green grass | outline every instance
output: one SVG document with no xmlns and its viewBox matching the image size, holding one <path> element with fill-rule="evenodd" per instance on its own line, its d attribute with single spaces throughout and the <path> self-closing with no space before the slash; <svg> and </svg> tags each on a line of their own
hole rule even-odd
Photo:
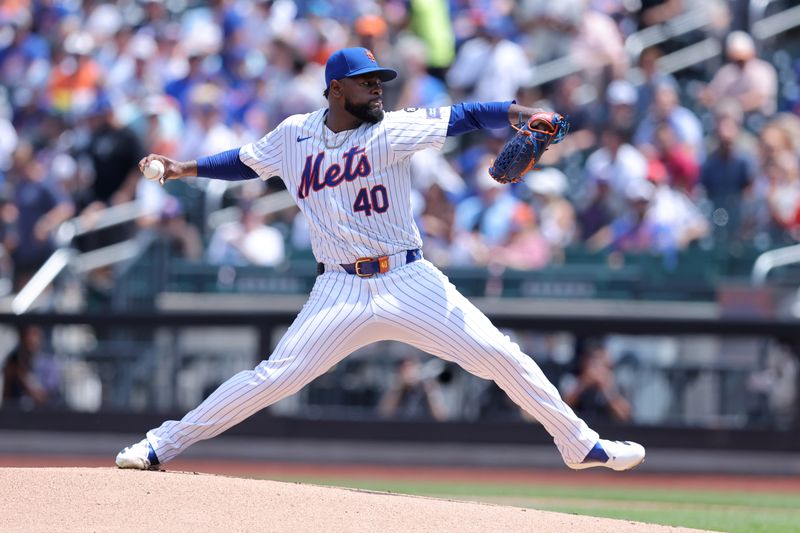
<svg viewBox="0 0 800 533">
<path fill-rule="evenodd" d="M 800 494 L 772 492 L 710 491 L 671 489 L 652 489 L 640 487 L 622 488 L 602 488 L 579 486 L 508 485 L 487 483 L 482 484 L 415 482 L 375 479 L 333 479 L 288 478 L 284 480 L 398 493 L 496 503 L 552 511 L 638 521 L 650 523 L 738 533 L 763 532 L 800 533 Z"/>
</svg>

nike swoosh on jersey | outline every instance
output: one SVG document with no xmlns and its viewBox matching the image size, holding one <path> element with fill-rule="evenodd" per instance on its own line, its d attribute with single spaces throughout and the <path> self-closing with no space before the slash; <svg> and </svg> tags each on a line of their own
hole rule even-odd
<svg viewBox="0 0 800 533">
<path fill-rule="evenodd" d="M 296 141 L 299 142 L 301 142 L 311 138 L 311 136 L 302 137 L 298 136 L 297 137 Z"/>
</svg>

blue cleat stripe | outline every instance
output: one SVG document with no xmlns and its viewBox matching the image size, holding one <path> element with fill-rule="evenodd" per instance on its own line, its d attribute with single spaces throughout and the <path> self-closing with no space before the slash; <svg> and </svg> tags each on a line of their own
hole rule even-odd
<svg viewBox="0 0 800 533">
<path fill-rule="evenodd" d="M 609 457 L 606 452 L 603 448 L 599 441 L 598 441 L 593 448 L 589 452 L 583 462 L 598 461 L 604 463 L 608 461 Z"/>
</svg>

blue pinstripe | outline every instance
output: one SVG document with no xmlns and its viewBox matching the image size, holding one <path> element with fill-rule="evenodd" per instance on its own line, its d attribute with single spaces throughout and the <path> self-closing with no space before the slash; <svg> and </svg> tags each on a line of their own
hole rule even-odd
<svg viewBox="0 0 800 533">
<path fill-rule="evenodd" d="M 554 386 L 549 383 L 533 360 L 521 352 L 518 346 L 496 329 L 483 314 L 464 298 L 432 264 L 422 260 L 394 270 L 384 275 L 365 280 L 344 273 L 334 272 L 320 276 L 307 303 L 269 358 L 250 371 L 240 372 L 218 388 L 209 398 L 179 421 L 168 421 L 147 434 L 162 463 L 172 459 L 192 443 L 215 436 L 269 405 L 296 392 L 356 349 L 380 340 L 394 340 L 404 342 L 444 359 L 456 363 L 477 376 L 493 380 L 521 407 L 537 418 L 552 436 L 564 460 L 568 462 L 580 462 L 599 437 L 564 404 Z"/>
<path fill-rule="evenodd" d="M 394 318 L 394 323 L 402 328 L 402 335 L 392 338 L 415 346 L 438 357 L 456 362 L 470 372 L 485 379 L 493 379 L 519 405 L 538 419 L 555 439 L 557 445 L 564 456 L 582 459 L 597 439 L 597 435 L 586 426 L 561 399 L 557 391 L 531 359 L 520 351 L 519 347 L 495 328 L 482 313 L 463 297 L 446 279 L 437 279 L 438 270 L 424 260 L 401 270 L 397 276 L 384 276 L 377 281 L 387 284 L 386 293 L 395 297 L 386 301 L 385 297 L 376 300 L 376 306 Z M 455 311 L 464 317 L 463 327 L 452 320 Z M 428 339 L 430 344 L 419 344 L 420 337 Z M 402 304 L 385 307 L 393 300 Z"/>
<path fill-rule="evenodd" d="M 537 418 L 552 437 L 566 463 L 581 462 L 599 436 L 571 411 L 532 359 L 504 335 L 431 264 L 424 260 L 402 266 L 368 280 L 337 271 L 328 271 L 317 279 L 308 300 L 271 355 L 254 369 L 237 373 L 180 421 L 167 421 L 147 435 L 162 463 L 169 461 L 197 441 L 214 437 L 258 411 L 294 393 L 360 347 L 381 340 L 398 340 L 457 364 L 479 377 L 494 380 L 519 406 Z M 325 152 L 320 171 L 341 163 L 343 154 L 356 145 L 363 148 L 373 170 L 371 175 L 313 191 L 297 203 L 308 220 L 314 255 L 325 264 L 352 264 L 356 258 L 392 255 L 421 247 L 421 239 L 412 215 L 410 157 L 424 147 L 442 148 L 448 123 L 449 108 L 443 108 L 438 118 L 428 120 L 426 111 L 390 113 L 377 125 L 362 124 L 358 129 L 325 136 L 324 111 L 290 117 L 259 141 L 240 148 L 240 159 L 264 178 L 279 174 L 289 190 L 297 194 L 300 177 L 307 155 Z M 388 211 L 367 216 L 352 211 L 355 195 L 362 187 L 370 190 L 377 185 L 385 187 L 389 201 Z M 326 137 L 332 146 L 344 140 L 339 148 L 326 148 Z"/>
</svg>

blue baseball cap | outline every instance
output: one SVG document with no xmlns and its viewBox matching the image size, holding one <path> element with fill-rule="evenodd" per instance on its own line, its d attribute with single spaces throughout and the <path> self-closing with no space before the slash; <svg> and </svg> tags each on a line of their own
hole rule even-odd
<svg viewBox="0 0 800 533">
<path fill-rule="evenodd" d="M 326 85 L 329 89 L 331 81 L 360 75 L 370 73 L 378 73 L 381 81 L 389 81 L 397 77 L 397 71 L 379 66 L 374 56 L 370 50 L 362 47 L 354 47 L 352 48 L 345 48 L 337 51 L 332 54 L 327 61 L 325 71 Z"/>
</svg>

